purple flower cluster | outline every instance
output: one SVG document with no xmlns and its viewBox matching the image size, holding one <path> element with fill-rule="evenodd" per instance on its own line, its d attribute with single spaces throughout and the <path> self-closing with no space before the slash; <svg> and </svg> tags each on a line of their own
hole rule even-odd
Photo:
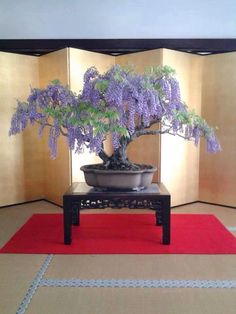
<svg viewBox="0 0 236 314">
<path fill-rule="evenodd" d="M 91 152 L 99 153 L 102 148 L 103 141 L 109 132 L 112 136 L 113 149 L 117 149 L 121 144 L 121 138 L 127 136 L 132 140 L 138 132 L 145 130 L 155 123 L 160 123 L 163 127 L 159 133 L 168 133 L 181 136 L 188 140 L 193 140 L 197 146 L 201 136 L 206 138 L 208 151 L 215 152 L 220 151 L 220 145 L 213 131 L 203 119 L 189 111 L 186 105 L 182 103 L 179 84 L 173 75 L 173 71 L 166 67 L 156 68 L 149 73 L 138 74 L 128 68 L 115 65 L 102 75 L 95 67 L 89 68 L 84 75 L 84 87 L 78 96 L 65 87 L 57 83 L 51 84 L 43 89 L 31 89 L 27 102 L 18 102 L 16 110 L 12 117 L 9 133 L 11 135 L 19 133 L 25 129 L 28 123 L 39 122 L 39 134 L 41 135 L 45 127 L 50 128 L 48 141 L 52 157 L 55 158 L 57 153 L 57 140 L 61 134 L 67 136 L 67 140 L 69 149 L 81 152 L 85 146 L 89 148 Z"/>
<path fill-rule="evenodd" d="M 68 87 L 65 87 L 59 84 L 53 85 L 55 84 L 51 85 L 48 85 L 47 88 L 43 89 L 31 89 L 31 93 L 28 98 L 29 107 L 29 111 L 30 110 L 34 111 L 38 107 L 42 109 L 46 108 L 50 106 L 56 106 L 65 107 L 69 104 L 71 105 L 75 105 L 76 103 L 76 99 L 75 94 L 71 91 L 70 91 Z"/>
<path fill-rule="evenodd" d="M 79 110 L 81 105 L 81 101 L 78 96 L 71 92 L 68 88 L 61 85 L 49 85 L 43 89 L 32 89 L 27 102 L 22 102 L 18 101 L 16 110 L 12 117 L 9 135 L 13 135 L 22 132 L 26 127 L 29 121 L 32 124 L 38 121 L 39 127 L 38 133 L 41 136 L 45 127 L 50 127 L 49 134 L 48 143 L 51 153 L 51 157 L 54 159 L 57 155 L 57 143 L 58 137 L 62 134 L 67 136 L 69 149 L 79 152 L 83 150 L 84 145 L 86 145 L 93 151 L 97 153 L 101 150 L 101 146 L 103 138 L 103 134 L 94 134 L 92 126 L 88 123 L 84 125 L 79 120 L 89 118 L 89 114 L 84 110 Z M 66 130 L 66 132 L 60 131 L 62 130 Z"/>
<path fill-rule="evenodd" d="M 210 133 L 210 135 L 206 137 L 207 145 L 207 151 L 213 153 L 215 153 L 221 151 L 221 146 L 217 138 L 213 132 L 211 135 Z"/>
<path fill-rule="evenodd" d="M 54 158 L 57 156 L 57 141 L 60 134 L 60 129 L 58 125 L 55 125 L 51 127 L 49 133 L 48 145 L 49 145 L 51 152 L 51 157 Z"/>
<path fill-rule="evenodd" d="M 115 108 L 119 114 L 119 119 L 116 123 L 125 127 L 131 135 L 135 132 L 136 127 L 141 124 L 148 127 L 154 118 L 157 119 L 161 119 L 163 112 L 163 105 L 159 96 L 158 92 L 153 85 L 146 78 L 141 75 L 137 75 L 117 65 L 116 65 L 103 75 L 101 75 L 93 69 L 92 70 L 93 75 L 90 75 L 91 69 L 88 70 L 85 74 L 84 87 L 82 93 L 82 99 L 87 101 L 96 106 L 103 101 L 105 101 L 107 108 Z M 97 87 L 99 82 L 106 81 L 108 87 L 104 90 L 99 90 Z M 121 136 L 115 130 L 113 137 Z M 117 140 L 112 142 L 117 144 Z M 95 97 L 97 101 L 93 101 Z"/>
<path fill-rule="evenodd" d="M 11 126 L 9 131 L 9 135 L 14 135 L 21 132 L 22 131 L 26 128 L 29 118 L 29 112 L 28 114 L 27 104 L 23 102 L 17 101 L 17 108 L 13 115 L 11 119 Z"/>
<path fill-rule="evenodd" d="M 115 149 L 119 148 L 120 145 L 119 140 L 119 134 L 117 132 L 113 132 L 112 135 L 112 140 L 113 148 Z"/>
</svg>

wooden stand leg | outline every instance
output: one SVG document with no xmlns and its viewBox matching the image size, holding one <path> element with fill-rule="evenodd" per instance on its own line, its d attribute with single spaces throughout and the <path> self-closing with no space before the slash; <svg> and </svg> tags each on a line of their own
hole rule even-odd
<svg viewBox="0 0 236 314">
<path fill-rule="evenodd" d="M 163 244 L 170 244 L 170 236 L 171 238 L 170 229 L 170 196 L 166 196 L 163 198 L 162 205 L 162 214 L 163 222 L 162 220 L 163 236 Z"/>
<path fill-rule="evenodd" d="M 71 232 L 72 218 L 72 202 L 71 202 L 69 197 L 65 197 L 64 195 L 63 200 L 63 204 L 64 222 L 64 244 L 71 244 L 72 238 Z"/>
<path fill-rule="evenodd" d="M 155 211 L 156 220 L 156 224 L 157 226 L 161 226 L 162 224 L 162 214 L 160 206 L 158 206 Z"/>
<path fill-rule="evenodd" d="M 77 204 L 73 205 L 72 210 L 72 224 L 76 226 L 80 225 L 80 204 L 75 203 Z"/>
</svg>

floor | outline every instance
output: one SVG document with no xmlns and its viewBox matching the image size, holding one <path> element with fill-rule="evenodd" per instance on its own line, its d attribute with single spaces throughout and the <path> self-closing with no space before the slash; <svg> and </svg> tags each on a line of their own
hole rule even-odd
<svg viewBox="0 0 236 314">
<path fill-rule="evenodd" d="M 13 254 L 0 254 L 0 314 L 18 313 L 37 314 L 75 314 L 79 313 L 86 314 L 192 314 L 236 314 L 236 288 L 230 288 L 229 283 L 236 282 L 236 255 L 35 255 Z M 62 213 L 61 208 L 44 201 L 37 202 L 0 209 L 0 248 L 33 213 Z M 236 209 L 198 203 L 174 208 L 171 212 L 180 213 L 214 213 L 230 231 L 236 236 Z M 126 209 L 107 209 L 102 212 L 126 212 Z M 154 288 L 149 286 L 154 281 L 162 284 Z M 90 213 L 98 212 L 98 210 L 82 211 Z M 147 211 L 138 209 L 139 214 Z M 84 282 L 87 282 L 87 286 L 83 287 Z"/>
</svg>

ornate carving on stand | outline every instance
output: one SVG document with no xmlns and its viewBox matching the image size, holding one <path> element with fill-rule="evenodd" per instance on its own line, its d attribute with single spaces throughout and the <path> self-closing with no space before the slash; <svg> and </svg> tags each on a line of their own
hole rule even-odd
<svg viewBox="0 0 236 314">
<path fill-rule="evenodd" d="M 162 225 L 162 220 L 161 201 L 151 200 L 145 200 L 147 199 L 142 200 L 124 199 L 115 198 L 111 200 L 102 199 L 104 200 L 98 200 L 88 199 L 82 200 L 73 204 L 72 213 L 72 224 L 74 225 L 78 225 L 80 224 L 79 217 L 79 210 L 82 209 L 95 209 L 97 208 L 102 209 L 110 207 L 111 208 L 117 208 L 144 209 L 150 209 L 155 210 L 156 220 L 156 225 Z"/>
<path fill-rule="evenodd" d="M 80 204 L 75 204 L 78 206 L 82 209 L 105 208 L 109 207 L 112 208 L 122 208 L 124 207 L 132 209 L 143 209 L 147 208 L 151 209 L 156 210 L 161 206 L 160 201 L 146 200 L 136 200 L 113 198 L 115 199 L 109 200 L 104 199 L 102 200 L 95 200 L 89 199 L 81 200 Z"/>
</svg>

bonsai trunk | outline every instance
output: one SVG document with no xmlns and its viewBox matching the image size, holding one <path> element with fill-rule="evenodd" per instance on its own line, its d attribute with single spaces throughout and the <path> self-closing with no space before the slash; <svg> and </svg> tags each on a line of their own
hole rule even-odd
<svg viewBox="0 0 236 314">
<path fill-rule="evenodd" d="M 106 154 L 103 150 L 99 153 L 99 157 L 103 160 L 103 168 L 107 169 L 120 170 L 139 170 L 139 166 L 129 161 L 127 154 L 127 147 L 130 142 L 128 138 L 122 137 L 120 140 L 120 144 L 119 148 L 115 149 L 112 155 L 110 156 L 106 155 Z"/>
</svg>

